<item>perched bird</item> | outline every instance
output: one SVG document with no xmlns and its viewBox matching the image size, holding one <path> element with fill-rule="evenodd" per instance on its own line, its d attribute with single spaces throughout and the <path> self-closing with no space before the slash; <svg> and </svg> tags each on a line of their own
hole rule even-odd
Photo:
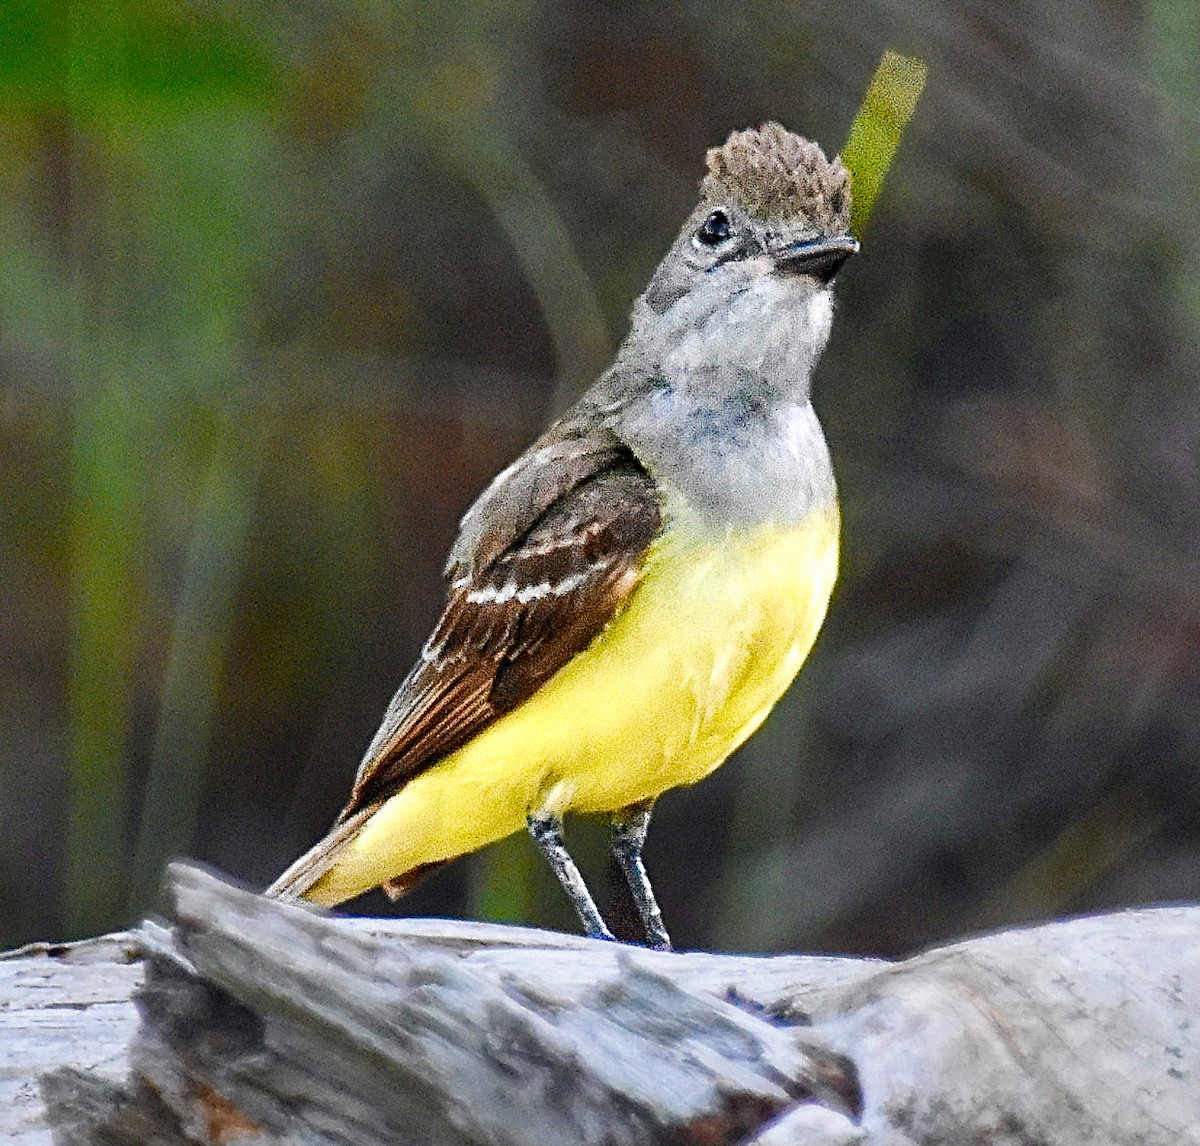
<svg viewBox="0 0 1200 1146">
<path fill-rule="evenodd" d="M 610 814 L 613 854 L 628 881 L 651 946 L 671 945 L 640 856 L 653 804 L 662 792 L 706 777 L 757 729 L 798 672 L 824 618 L 837 568 L 838 508 L 828 449 L 809 398 L 812 373 L 829 335 L 833 308 L 831 281 L 858 244 L 849 234 L 849 177 L 841 162 L 774 122 L 711 148 L 697 206 L 633 309 L 631 328 L 612 365 L 570 410 L 495 478 L 464 517 L 447 565 L 448 603 L 418 660 L 392 700 L 359 768 L 350 798 L 329 833 L 285 872 L 266 894 L 332 906 L 377 886 L 398 897 L 431 869 L 526 827 L 565 888 L 589 936 L 613 938 L 562 840 L 566 812 Z"/>
</svg>

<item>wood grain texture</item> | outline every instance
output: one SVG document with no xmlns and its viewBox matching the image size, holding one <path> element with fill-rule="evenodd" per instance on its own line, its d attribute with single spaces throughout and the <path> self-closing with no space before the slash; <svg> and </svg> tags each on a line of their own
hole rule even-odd
<svg viewBox="0 0 1200 1146">
<path fill-rule="evenodd" d="M 138 1019 L 132 996 L 145 974 L 134 935 L 121 933 L 73 944 L 34 944 L 0 956 L 0 1140 L 39 1146 L 50 1146 L 51 1138 L 44 1120 L 44 1105 L 38 1084 L 41 1075 L 68 1064 L 100 1085 L 121 1083 L 128 1071 L 127 1053 L 137 1031 Z"/>
<path fill-rule="evenodd" d="M 969 1144 L 1200 1143 L 1200 907 L 1123 912 L 971 940 L 893 964 L 853 959 L 658 953 L 517 928 L 426 920 L 380 921 L 340 919 L 242 891 L 194 869 L 176 866 L 170 876 L 170 923 L 146 926 L 135 936 L 140 961 L 130 963 L 131 936 L 113 936 L 80 946 L 30 948 L 0 960 L 1 1136 L 16 1143 L 63 1144 L 183 1143 L 636 1143 Z M 138 1027 L 129 997 L 137 987 Z"/>
</svg>

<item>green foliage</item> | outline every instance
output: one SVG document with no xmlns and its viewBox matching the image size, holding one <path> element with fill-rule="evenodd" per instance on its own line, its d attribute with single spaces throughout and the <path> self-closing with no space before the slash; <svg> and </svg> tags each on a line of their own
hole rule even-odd
<svg viewBox="0 0 1200 1146">
<path fill-rule="evenodd" d="M 115 118 L 131 113 L 158 116 L 197 106 L 260 105 L 273 96 L 278 81 L 276 65 L 244 28 L 204 13 L 198 6 L 170 3 L 165 0 L 53 0 L 8 0 L 0 9 L 0 104 L 43 113 L 50 109 L 69 112 L 77 121 L 103 130 Z"/>
<path fill-rule="evenodd" d="M 883 55 L 852 124 L 841 157 L 850 172 L 853 201 L 851 231 L 860 238 L 864 232 L 905 129 L 915 109 L 925 83 L 926 67 L 922 60 L 888 51 Z"/>
<path fill-rule="evenodd" d="M 14 191 L 38 178 L 39 144 L 45 137 L 60 183 L 62 225 L 39 233 L 37 221 L 7 209 L 19 237 L 10 270 L 0 285 L 4 338 L 48 355 L 69 380 L 71 503 L 68 524 L 73 582 L 67 718 L 70 765 L 66 849 L 66 927 L 71 934 L 109 926 L 123 918 L 130 792 L 128 738 L 137 696 L 136 665 L 165 619 L 153 587 L 154 520 L 179 492 L 166 478 L 190 426 L 223 425 L 222 403 L 239 368 L 249 292 L 269 233 L 261 182 L 265 140 L 279 76 L 273 64 L 243 29 L 181 5 L 146 3 L 7 4 L 0 11 L 0 105 L 9 139 L 26 141 L 24 168 L 9 166 Z M 208 484 L 197 508 L 203 559 L 231 583 L 245 522 L 231 507 L 244 501 L 245 488 Z M 153 848 L 156 868 L 167 851 L 187 848 L 196 800 L 156 797 L 160 761 L 152 761 L 147 819 L 169 806 L 180 823 Z M 170 725 L 208 725 L 212 695 L 201 688 L 184 697 L 163 693 L 163 719 Z M 204 736 L 179 735 L 169 767 L 175 777 L 203 775 Z M 171 666 L 212 652 L 194 628 L 185 628 L 190 647 L 167 653 Z M 188 487 L 196 482 L 195 471 L 177 474 Z M 142 879 L 136 903 L 144 905 L 148 882 Z M 185 588 L 179 610 L 194 608 Z M 229 584 L 218 598 L 228 607 Z"/>
</svg>

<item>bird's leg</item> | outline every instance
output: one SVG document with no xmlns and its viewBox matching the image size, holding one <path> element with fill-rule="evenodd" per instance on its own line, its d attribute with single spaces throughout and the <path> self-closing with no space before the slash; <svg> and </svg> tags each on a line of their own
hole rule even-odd
<svg viewBox="0 0 1200 1146">
<path fill-rule="evenodd" d="M 528 830 L 539 849 L 549 863 L 571 901 L 589 937 L 610 940 L 616 939 L 605 923 L 576 865 L 570 856 L 563 842 L 561 818 L 548 813 L 530 814 L 527 819 Z"/>
<path fill-rule="evenodd" d="M 631 806 L 613 816 L 610 848 L 625 877 L 638 910 L 649 946 L 656 949 L 671 950 L 671 943 L 642 860 L 641 853 L 646 839 L 653 802 L 647 801 Z"/>
</svg>

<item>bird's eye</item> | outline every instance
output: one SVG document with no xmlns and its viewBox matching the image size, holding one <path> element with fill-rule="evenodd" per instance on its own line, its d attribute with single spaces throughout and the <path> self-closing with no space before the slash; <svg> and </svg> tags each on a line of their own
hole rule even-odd
<svg viewBox="0 0 1200 1146">
<path fill-rule="evenodd" d="M 708 246 L 715 246 L 727 240 L 731 234 L 729 219 L 723 211 L 717 210 L 710 214 L 698 230 L 695 237 L 698 243 Z"/>
</svg>

